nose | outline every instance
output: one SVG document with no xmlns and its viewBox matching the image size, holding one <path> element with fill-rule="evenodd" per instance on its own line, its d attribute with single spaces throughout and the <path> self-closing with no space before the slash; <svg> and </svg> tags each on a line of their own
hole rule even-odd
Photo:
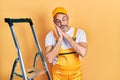
<svg viewBox="0 0 120 80">
<path fill-rule="evenodd" d="M 62 25 L 62 21 L 60 21 L 60 25 Z"/>
<path fill-rule="evenodd" d="M 63 21 L 60 21 L 60 25 L 63 25 Z"/>
</svg>

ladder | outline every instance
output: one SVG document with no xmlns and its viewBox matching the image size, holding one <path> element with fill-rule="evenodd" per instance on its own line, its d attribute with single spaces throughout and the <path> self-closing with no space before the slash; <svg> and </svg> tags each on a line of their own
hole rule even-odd
<svg viewBox="0 0 120 80">
<path fill-rule="evenodd" d="M 20 18 L 16 19 L 10 18 L 5 18 L 5 22 L 8 23 L 9 26 L 11 31 L 12 35 L 15 45 L 15 46 L 17 50 L 17 54 L 18 56 L 15 60 L 13 64 L 12 70 L 11 73 L 10 80 L 13 80 L 13 77 L 16 76 L 23 78 L 23 80 L 32 80 L 36 77 L 42 74 L 45 74 L 46 72 L 47 78 L 48 80 L 52 80 L 50 74 L 46 63 L 44 57 L 42 53 L 41 47 L 40 46 L 36 35 L 34 30 L 34 26 L 32 20 L 29 18 Z M 13 23 L 22 23 L 25 22 L 29 23 L 33 34 L 34 38 L 38 51 L 35 55 L 33 64 L 32 69 L 33 70 L 26 71 L 24 65 L 21 52 L 20 49 L 17 39 L 15 35 Z M 36 66 L 36 62 L 39 55 L 42 62 L 43 67 L 44 65 L 44 69 L 42 70 L 38 70 Z M 20 68 L 22 73 L 20 74 L 16 72 L 15 71 L 16 66 L 19 61 L 20 65 Z"/>
</svg>

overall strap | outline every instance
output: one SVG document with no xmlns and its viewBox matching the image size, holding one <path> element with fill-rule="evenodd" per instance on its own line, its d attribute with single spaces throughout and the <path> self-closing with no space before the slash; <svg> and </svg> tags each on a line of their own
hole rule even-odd
<svg viewBox="0 0 120 80">
<path fill-rule="evenodd" d="M 62 49 L 62 47 L 60 47 L 59 54 L 62 55 L 71 54 L 75 53 L 73 49 L 72 48 L 66 49 Z M 75 41 L 76 40 L 77 28 L 74 28 L 73 37 L 71 38 Z M 56 43 L 58 41 L 58 37 L 55 31 L 53 31 L 53 34 L 56 40 Z"/>
<path fill-rule="evenodd" d="M 74 31 L 72 39 L 75 41 L 76 40 L 77 28 L 74 28 Z"/>
</svg>

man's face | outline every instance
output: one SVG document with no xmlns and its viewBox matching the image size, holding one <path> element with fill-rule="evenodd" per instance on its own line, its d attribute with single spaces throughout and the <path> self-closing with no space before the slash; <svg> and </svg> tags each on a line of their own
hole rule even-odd
<svg viewBox="0 0 120 80">
<path fill-rule="evenodd" d="M 54 18 L 54 22 L 59 28 L 64 29 L 66 27 L 68 27 L 68 16 L 65 14 L 56 14 L 56 16 Z"/>
</svg>

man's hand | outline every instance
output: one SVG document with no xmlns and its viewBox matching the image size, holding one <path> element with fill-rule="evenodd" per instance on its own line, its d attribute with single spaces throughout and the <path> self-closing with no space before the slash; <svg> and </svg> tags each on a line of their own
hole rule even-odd
<svg viewBox="0 0 120 80">
<path fill-rule="evenodd" d="M 55 28 L 57 33 L 59 37 L 59 40 L 62 41 L 63 37 L 63 33 L 61 29 L 54 23 Z"/>
<path fill-rule="evenodd" d="M 58 27 L 56 27 L 57 31 L 62 35 L 64 39 L 68 41 L 71 46 L 75 51 L 77 53 L 82 57 L 84 57 L 86 55 L 87 51 L 87 44 L 82 42 L 80 43 L 78 43 L 71 38 L 70 36 L 65 33 Z"/>
</svg>

